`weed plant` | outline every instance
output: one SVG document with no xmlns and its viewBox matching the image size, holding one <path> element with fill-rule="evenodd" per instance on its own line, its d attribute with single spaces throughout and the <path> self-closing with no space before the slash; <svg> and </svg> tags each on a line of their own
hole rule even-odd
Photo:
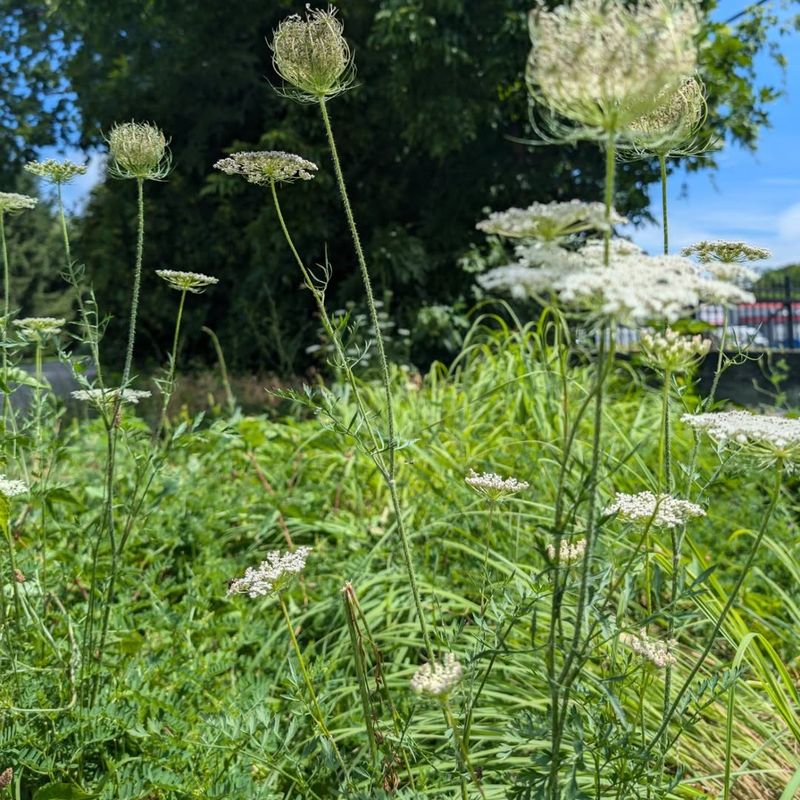
<svg viewBox="0 0 800 800">
<path fill-rule="evenodd" d="M 295 180 L 313 180 L 320 166 L 286 152 L 229 153 L 215 167 L 264 188 L 304 288 L 312 294 L 328 348 L 331 380 L 282 394 L 293 410 L 283 418 L 242 415 L 226 377 L 228 408 L 209 415 L 172 414 L 185 303 L 217 279 L 158 265 L 166 289 L 178 290 L 175 327 L 153 427 L 133 412 L 149 392 L 137 387 L 134 360 L 149 181 L 169 179 L 168 138 L 153 123 L 125 122 L 109 131 L 109 173 L 136 186 L 138 213 L 126 359 L 117 371 L 101 364 L 104 319 L 81 265 L 73 259 L 60 188 L 83 169 L 66 161 L 33 163 L 29 170 L 56 185 L 64 238 L 64 276 L 77 306 L 77 320 L 20 317 L 6 279 L 2 331 L 3 455 L 0 502 L 3 549 L 0 600 L 0 792 L 19 800 L 239 798 L 511 798 L 620 800 L 706 797 L 791 800 L 800 787 L 796 654 L 800 609 L 790 588 L 798 581 L 795 469 L 800 457 L 800 421 L 787 415 L 721 410 L 713 395 L 698 396 L 693 375 L 701 358 L 715 357 L 718 376 L 733 360 L 680 327 L 699 304 L 746 301 L 749 266 L 765 252 L 740 242 L 703 242 L 682 256 L 670 255 L 665 217 L 664 254 L 650 257 L 614 235 L 617 157 L 655 155 L 667 180 L 666 161 L 693 149 L 705 102 L 696 71 L 698 11 L 691 5 L 577 0 L 553 13 L 539 7 L 531 13 L 532 52 L 527 71 L 537 129 L 549 140 L 591 139 L 599 144 L 607 167 L 603 202 L 542 204 L 493 213 L 478 227 L 508 243 L 516 259 L 480 275 L 483 287 L 537 302 L 542 314 L 523 321 L 504 302 L 478 309 L 459 357 L 415 380 L 388 359 L 369 266 L 337 146 L 331 103 L 353 85 L 355 65 L 333 8 L 290 17 L 276 29 L 271 46 L 283 96 L 319 109 L 353 247 L 373 342 L 359 345 L 348 317 L 330 312 L 325 293 L 335 265 L 310 265 L 296 247 L 279 199 Z M 71 368 L 94 418 L 69 421 L 42 374 L 42 355 L 52 349 Z M 4 273 L 9 274 L 4 226 L 35 203 L 22 195 L 0 194 Z M 617 333 L 623 325 L 641 332 L 636 351 L 618 358 Z M 376 353 L 377 382 L 361 376 L 369 347 Z M 33 389 L 28 408 L 14 401 L 23 384 Z M 32 353 L 33 376 L 19 367 Z"/>
</svg>

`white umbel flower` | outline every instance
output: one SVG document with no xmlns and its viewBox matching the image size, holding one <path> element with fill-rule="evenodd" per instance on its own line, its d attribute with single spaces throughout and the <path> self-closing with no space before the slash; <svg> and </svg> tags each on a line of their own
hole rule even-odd
<svg viewBox="0 0 800 800">
<path fill-rule="evenodd" d="M 568 202 L 534 203 L 526 208 L 511 208 L 501 212 L 492 212 L 488 218 L 476 224 L 477 229 L 489 234 L 495 234 L 510 238 L 534 238 L 543 241 L 559 241 L 575 234 L 587 231 L 603 231 L 607 228 L 605 205 L 599 202 L 587 202 L 573 200 Z M 612 210 L 611 224 L 624 224 L 628 220 Z"/>
<path fill-rule="evenodd" d="M 661 93 L 679 87 L 683 80 L 695 72 L 698 57 L 694 40 L 699 24 L 694 4 L 648 0 L 633 4 L 617 0 L 574 0 L 551 9 L 541 3 L 530 13 L 529 24 L 532 46 L 526 70 L 526 79 L 533 98 L 545 111 L 571 121 L 576 128 L 572 135 L 606 139 L 610 130 L 624 135 L 632 121 L 656 107 Z M 554 123 L 556 136 L 569 136 L 569 129 Z"/>
<path fill-rule="evenodd" d="M 587 543 L 585 539 L 579 539 L 573 543 L 566 540 L 561 540 L 559 548 L 559 562 L 562 564 L 569 564 L 581 560 L 585 554 Z M 548 558 L 555 563 L 556 557 L 556 547 L 552 544 L 547 544 L 546 551 Z"/>
<path fill-rule="evenodd" d="M 410 682 L 412 691 L 418 694 L 425 694 L 444 699 L 462 679 L 462 666 L 453 653 L 446 653 L 441 662 L 437 661 L 424 664 L 416 671 Z"/>
<path fill-rule="evenodd" d="M 227 595 L 245 593 L 253 598 L 275 594 L 280 591 L 298 574 L 304 569 L 307 558 L 313 549 L 307 546 L 302 546 L 291 552 L 271 551 L 259 566 L 247 568 L 243 577 L 230 581 Z"/>
<path fill-rule="evenodd" d="M 110 388 L 104 389 L 96 388 L 94 389 L 84 389 L 71 392 L 71 396 L 77 400 L 89 402 L 99 407 L 109 406 L 116 403 L 121 396 L 121 403 L 137 405 L 140 400 L 151 397 L 151 392 L 146 390 Z"/>
<path fill-rule="evenodd" d="M 704 516 L 706 512 L 699 506 L 691 502 L 679 499 L 666 494 L 656 495 L 648 490 L 637 494 L 617 493 L 613 502 L 604 510 L 604 514 L 617 514 L 625 520 L 650 524 L 654 527 L 672 528 L 684 525 L 692 518 Z"/>
<path fill-rule="evenodd" d="M 69 160 L 64 160 L 60 161 L 52 159 L 48 159 L 40 162 L 36 161 L 27 163 L 23 169 L 56 185 L 62 185 L 70 183 L 76 176 L 83 175 L 87 172 L 87 166 L 77 164 Z"/>
<path fill-rule="evenodd" d="M 28 486 L 22 481 L 8 478 L 4 475 L 0 475 L 0 492 L 4 497 L 9 498 L 29 492 Z"/>
<path fill-rule="evenodd" d="M 197 294 L 202 293 L 206 287 L 219 283 L 219 279 L 200 273 L 161 269 L 155 271 L 157 276 L 166 281 L 170 287 L 179 291 L 186 291 Z"/>
<path fill-rule="evenodd" d="M 12 193 L 0 192 L 0 214 L 14 214 L 34 208 L 38 204 L 38 199 L 30 196 L 16 193 Z"/>
<path fill-rule="evenodd" d="M 697 431 L 705 433 L 722 446 L 731 447 L 755 458 L 766 466 L 781 461 L 788 467 L 800 461 L 800 420 L 773 415 L 758 415 L 745 411 L 735 410 L 732 411 L 682 415 L 682 421 Z"/>
<path fill-rule="evenodd" d="M 57 336 L 61 331 L 66 322 L 64 318 L 41 317 L 31 317 L 14 320 L 12 324 L 20 329 L 20 334 L 25 338 L 32 341 L 36 340 L 40 340 L 48 336 Z"/>
<path fill-rule="evenodd" d="M 673 639 L 664 641 L 649 637 L 645 629 L 641 629 L 638 634 L 624 632 L 620 634 L 619 641 L 630 649 L 637 655 L 645 659 L 660 669 L 677 664 L 677 660 L 673 652 L 678 642 Z"/>
<path fill-rule="evenodd" d="M 529 488 L 529 483 L 517 479 L 513 477 L 503 478 L 495 473 L 477 473 L 471 469 L 464 481 L 478 493 L 483 495 L 492 501 L 497 501 Z"/>
<path fill-rule="evenodd" d="M 281 151 L 258 151 L 237 153 L 215 162 L 214 167 L 227 174 L 243 176 L 248 182 L 258 185 L 268 185 L 272 182 L 292 182 L 296 180 L 311 180 L 318 169 L 317 165 L 298 155 Z"/>
</svg>

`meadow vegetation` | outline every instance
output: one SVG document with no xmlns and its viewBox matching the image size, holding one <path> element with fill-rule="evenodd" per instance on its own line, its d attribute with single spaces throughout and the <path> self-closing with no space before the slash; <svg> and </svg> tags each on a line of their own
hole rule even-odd
<svg viewBox="0 0 800 800">
<path fill-rule="evenodd" d="M 215 163 L 224 181 L 246 181 L 263 191 L 323 333 L 327 374 L 301 388 L 276 390 L 280 405 L 270 414 L 243 414 L 224 370 L 224 341 L 219 350 L 226 402 L 194 415 L 177 405 L 178 356 L 187 314 L 197 293 L 214 293 L 218 277 L 166 267 L 157 270 L 164 302 L 174 301 L 174 329 L 152 394 L 135 372 L 139 307 L 152 185 L 172 177 L 168 136 L 153 123 L 125 122 L 108 131 L 108 172 L 137 198 L 137 231 L 124 358 L 111 370 L 101 357 L 106 317 L 72 248 L 61 188 L 85 168 L 69 162 L 33 162 L 28 171 L 55 186 L 64 250 L 63 275 L 77 318 L 20 317 L 10 281 L 6 229 L 36 205 L 29 196 L 0 192 L 0 228 L 5 272 L 2 326 L 3 470 L 0 485 L 2 541 L 0 615 L 0 794 L 20 800 L 183 800 L 187 798 L 457 798 L 791 800 L 800 790 L 800 721 L 797 684 L 798 602 L 796 465 L 800 459 L 800 421 L 782 410 L 736 411 L 699 392 L 694 377 L 700 359 L 716 358 L 718 376 L 742 355 L 713 351 L 690 317 L 702 302 L 726 306 L 750 298 L 751 266 L 768 253 L 744 242 L 703 242 L 675 256 L 664 225 L 664 253 L 654 257 L 616 236 L 615 177 L 619 158 L 657 157 L 665 184 L 668 160 L 702 151 L 705 93 L 698 75 L 699 10 L 690 4 L 573 0 L 572 5 L 532 10 L 527 80 L 542 140 L 596 142 L 606 167 L 603 202 L 559 202 L 493 212 L 477 225 L 498 257 L 477 279 L 498 298 L 475 309 L 459 355 L 420 374 L 393 362 L 381 331 L 386 329 L 336 141 L 335 99 L 353 85 L 355 65 L 334 9 L 287 18 L 270 41 L 283 96 L 320 117 L 330 156 L 324 165 L 286 151 L 229 152 Z M 337 186 L 367 311 L 361 325 L 330 308 L 326 294 L 336 263 L 308 261 L 294 240 L 294 227 L 314 224 L 283 215 L 284 196 L 327 169 Z M 70 417 L 43 377 L 43 357 L 54 352 L 72 371 L 88 414 Z M 639 331 L 635 346 L 622 352 L 617 343 L 620 328 Z"/>
</svg>

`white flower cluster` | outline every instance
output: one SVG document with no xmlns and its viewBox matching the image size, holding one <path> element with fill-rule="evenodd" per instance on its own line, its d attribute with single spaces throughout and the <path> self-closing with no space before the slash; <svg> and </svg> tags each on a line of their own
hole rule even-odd
<svg viewBox="0 0 800 800">
<path fill-rule="evenodd" d="M 441 662 L 436 661 L 423 664 L 415 673 L 410 682 L 411 688 L 417 694 L 428 694 L 435 697 L 445 698 L 460 681 L 462 677 L 462 666 L 453 653 L 447 653 Z"/>
<path fill-rule="evenodd" d="M 99 407 L 116 403 L 121 394 L 121 402 L 137 405 L 141 399 L 143 399 L 151 397 L 151 392 L 146 390 L 141 390 L 112 388 L 104 389 L 97 388 L 93 389 L 84 389 L 71 392 L 71 396 L 78 400 L 89 402 Z"/>
<path fill-rule="evenodd" d="M 84 175 L 87 171 L 87 166 L 77 164 L 69 160 L 60 161 L 52 159 L 48 159 L 40 162 L 32 161 L 25 165 L 25 170 L 54 184 L 59 185 L 67 184 L 78 175 Z"/>
<path fill-rule="evenodd" d="M 8 213 L 13 214 L 25 210 L 34 208 L 38 202 L 37 198 L 16 193 L 12 193 L 0 192 L 0 214 Z"/>
<path fill-rule="evenodd" d="M 49 336 L 57 336 L 61 331 L 66 322 L 64 318 L 41 317 L 31 317 L 15 320 L 12 323 L 20 329 L 20 334 L 24 337 L 33 340 L 37 340 Z"/>
<path fill-rule="evenodd" d="M 207 286 L 214 285 L 220 281 L 216 278 L 200 273 L 171 270 L 162 269 L 155 271 L 157 275 L 168 283 L 170 287 L 179 291 L 187 291 L 197 294 L 201 293 Z"/>
<path fill-rule="evenodd" d="M 587 544 L 586 539 L 580 539 L 573 543 L 565 540 L 560 541 L 559 552 L 559 563 L 564 564 L 573 563 L 582 559 L 585 553 Z M 546 551 L 548 558 L 552 561 L 556 561 L 556 547 L 552 544 L 547 544 Z"/>
<path fill-rule="evenodd" d="M 708 353 L 712 342 L 699 335 L 691 336 L 683 336 L 668 327 L 663 333 L 644 333 L 641 337 L 642 355 L 644 360 L 654 368 L 675 373 L 685 372 L 694 366 L 698 360 Z"/>
<path fill-rule="evenodd" d="M 677 664 L 677 660 L 673 651 L 677 645 L 677 641 L 673 639 L 663 641 L 649 637 L 644 628 L 637 634 L 623 632 L 619 635 L 619 641 L 631 649 L 634 653 L 647 660 L 660 669 Z"/>
<path fill-rule="evenodd" d="M 491 213 L 488 218 L 478 223 L 476 227 L 485 233 L 499 235 L 511 238 L 534 238 L 548 242 L 557 241 L 578 233 L 591 230 L 602 231 L 607 228 L 604 203 L 572 200 L 567 202 L 534 203 L 526 208 L 511 208 L 504 211 Z M 628 220 L 612 210 L 611 224 L 624 224 Z"/>
<path fill-rule="evenodd" d="M 256 152 L 241 152 L 217 161 L 213 167 L 231 175 L 241 175 L 249 182 L 258 185 L 268 185 L 272 182 L 292 182 L 296 180 L 311 180 L 318 169 L 317 165 L 295 154 L 279 151 L 258 151 Z"/>
<path fill-rule="evenodd" d="M 618 0 L 573 0 L 550 9 L 542 3 L 530 13 L 529 23 L 532 46 L 525 75 L 534 100 L 553 113 L 588 129 L 584 134 L 589 136 L 592 129 L 600 136 L 611 127 L 619 133 L 624 133 L 631 122 L 656 106 L 660 95 L 671 87 L 679 87 L 682 81 L 696 71 L 697 53 L 694 41 L 699 22 L 694 4 L 646 0 L 633 4 Z"/>
<path fill-rule="evenodd" d="M 617 493 L 613 502 L 604 510 L 604 514 L 617 514 L 628 521 L 649 523 L 654 527 L 663 527 L 670 528 L 685 525 L 690 518 L 705 516 L 705 512 L 699 505 L 664 494 L 658 495 L 648 491 L 635 494 Z"/>
<path fill-rule="evenodd" d="M 529 488 L 529 483 L 512 477 L 504 478 L 495 473 L 483 473 L 479 474 L 471 469 L 464 481 L 472 488 L 492 501 L 496 501 L 514 494 L 525 489 Z"/>
<path fill-rule="evenodd" d="M 684 248 L 680 253 L 685 256 L 695 255 L 702 264 L 717 262 L 728 264 L 762 260 L 770 258 L 772 254 L 770 250 L 741 241 L 709 240 L 704 240 Z"/>
<path fill-rule="evenodd" d="M 622 244 L 613 239 L 609 266 L 604 266 L 604 246 L 591 242 L 576 252 L 553 247 L 525 247 L 517 249 L 518 262 L 490 270 L 477 278 L 480 285 L 487 290 L 504 290 L 519 299 L 551 292 L 557 295 L 561 303 L 602 316 L 610 317 L 622 324 L 639 324 L 657 320 L 671 322 L 681 318 L 702 303 L 729 304 L 754 301 L 753 295 L 731 283 L 704 277 L 694 263 L 680 256 L 647 256 L 629 243 Z"/>
<path fill-rule="evenodd" d="M 703 432 L 722 445 L 737 447 L 769 464 L 779 461 L 790 463 L 800 461 L 800 420 L 772 415 L 758 415 L 745 411 L 735 410 L 732 411 L 682 415 L 682 421 L 698 431 Z"/>
<path fill-rule="evenodd" d="M 10 498 L 28 492 L 28 486 L 22 481 L 8 478 L 4 475 L 0 475 L 0 493 L 7 498 Z"/>
<path fill-rule="evenodd" d="M 291 552 L 272 551 L 268 554 L 266 560 L 256 567 L 248 567 L 243 577 L 230 581 L 227 595 L 242 593 L 246 593 L 252 598 L 274 594 L 282 590 L 292 579 L 304 569 L 307 558 L 313 549 L 304 545 Z"/>
</svg>

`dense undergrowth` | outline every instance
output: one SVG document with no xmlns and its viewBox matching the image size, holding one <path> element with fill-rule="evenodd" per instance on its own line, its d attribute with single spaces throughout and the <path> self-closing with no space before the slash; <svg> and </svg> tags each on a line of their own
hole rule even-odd
<svg viewBox="0 0 800 800">
<path fill-rule="evenodd" d="M 349 580 L 361 606 L 360 633 L 387 792 L 450 798 L 458 786 L 437 707 L 410 694 L 407 683 L 424 653 L 385 491 L 369 460 L 314 419 L 234 416 L 187 420 L 133 530 L 113 605 L 104 668 L 111 677 L 90 714 L 73 705 L 75 659 L 65 607 L 81 607 L 92 567 L 89 535 L 102 486 L 102 431 L 97 423 L 71 423 L 66 432 L 62 469 L 52 479 L 43 516 L 26 505 L 14 521 L 19 569 L 32 579 L 23 583 L 26 610 L 53 633 L 17 640 L 20 681 L 4 683 L 1 754 L 16 765 L 22 799 L 47 783 L 72 783 L 103 798 L 331 797 L 331 755 L 316 734 L 279 612 L 272 600 L 243 602 L 225 596 L 228 580 L 271 549 L 304 544 L 315 548 L 301 582 L 289 593 L 293 617 L 333 733 L 355 774 L 369 762 L 354 654 L 343 610 L 343 586 Z M 434 621 L 438 647 L 461 654 L 466 678 L 456 700 L 462 720 L 471 712 L 470 753 L 489 797 L 525 796 L 525 776 L 548 751 L 542 728 L 546 697 L 542 633 L 548 625 L 548 563 L 544 553 L 557 483 L 560 400 L 555 356 L 534 329 L 490 334 L 480 329 L 453 367 L 436 366 L 419 385 L 396 375 L 397 420 L 413 441 L 401 452 L 400 483 L 427 612 Z M 739 776 L 733 797 L 777 798 L 798 761 L 795 692 L 765 656 L 769 642 L 790 665 L 795 657 L 800 613 L 788 587 L 797 580 L 795 497 L 789 486 L 783 513 L 774 520 L 748 592 L 726 626 L 707 676 L 728 665 L 748 630 L 762 632 L 765 643 L 744 653 L 733 732 Z M 757 474 L 726 473 L 710 492 L 708 517 L 691 527 L 689 574 L 699 575 L 712 563 L 720 567 L 683 605 L 714 609 L 724 598 L 743 538 L 755 525 L 767 499 Z M 618 363 L 606 409 L 609 434 L 603 495 L 640 488 L 642 474 L 654 482 L 660 398 L 624 363 Z M 685 713 L 689 734 L 669 762 L 683 774 L 669 797 L 703 797 L 717 786 L 724 755 L 726 694 L 710 678 Z M 625 749 L 626 706 L 612 704 L 604 686 L 607 653 L 600 651 L 576 690 L 582 723 L 570 732 L 574 758 L 612 757 Z M 493 512 L 463 482 L 467 469 L 489 466 L 529 480 L 532 488 Z M 617 560 L 631 548 L 630 526 L 605 524 L 596 558 Z M 679 676 L 690 662 L 704 625 L 698 620 L 681 634 Z M 580 402 L 589 368 L 576 365 L 569 372 L 571 402 Z M 122 425 L 125 439 L 150 436 L 149 429 L 130 414 Z M 604 706 L 608 729 L 585 728 L 591 706 Z M 656 721 L 661 713 L 657 688 L 651 685 L 643 709 Z M 694 437 L 677 426 L 677 449 L 689 453 Z M 700 473 L 711 475 L 719 461 L 704 448 Z M 589 426 L 579 434 L 578 451 L 589 448 Z M 36 592 L 45 570 L 50 600 Z M 136 476 L 135 464 L 126 463 L 121 475 Z M 352 403 L 340 386 L 339 404 Z M 130 477 L 121 492 L 137 491 Z M 787 700 L 783 716 L 776 696 Z M 695 402 L 687 386 L 684 403 Z"/>
</svg>

